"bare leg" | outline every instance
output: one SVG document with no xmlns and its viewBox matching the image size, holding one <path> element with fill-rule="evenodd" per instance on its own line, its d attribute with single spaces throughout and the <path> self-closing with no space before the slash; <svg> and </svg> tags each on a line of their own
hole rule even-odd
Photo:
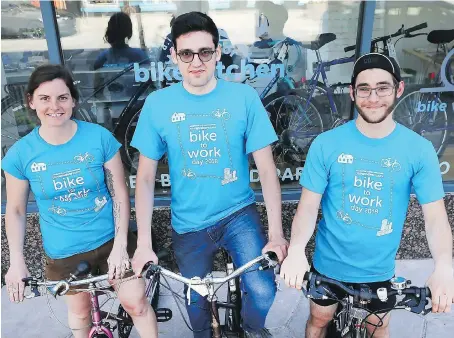
<svg viewBox="0 0 454 338">
<path fill-rule="evenodd" d="M 327 329 L 329 323 L 332 319 L 337 308 L 337 304 L 326 306 L 322 306 L 318 305 L 311 300 L 310 303 L 310 315 L 307 322 L 306 329 L 306 338 L 325 338 Z"/>
<path fill-rule="evenodd" d="M 68 308 L 68 322 L 69 326 L 72 330 L 74 338 L 87 338 L 91 327 L 91 309 L 90 294 L 81 292 L 74 295 L 66 295 L 65 298 Z"/>
<path fill-rule="evenodd" d="M 124 283 L 118 284 L 115 286 L 120 302 L 127 313 L 130 315 L 141 338 L 158 338 L 158 332 L 157 323 L 154 311 L 148 302 L 145 296 L 145 283 L 143 279 L 134 279 Z"/>
</svg>

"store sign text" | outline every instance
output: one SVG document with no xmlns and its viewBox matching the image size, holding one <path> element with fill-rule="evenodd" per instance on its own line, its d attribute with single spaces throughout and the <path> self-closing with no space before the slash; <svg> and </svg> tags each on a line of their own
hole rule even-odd
<svg viewBox="0 0 454 338">
<path fill-rule="evenodd" d="M 293 181 L 299 181 L 304 167 L 297 167 L 295 168 L 286 168 L 282 170 L 277 169 L 277 175 L 282 183 L 287 183 Z M 162 187 L 171 187 L 170 174 L 162 174 L 155 180 L 160 183 Z M 256 183 L 260 182 L 258 170 L 252 169 L 249 174 L 250 182 L 252 183 Z M 449 162 L 445 161 L 440 163 L 440 170 L 442 175 L 447 174 L 450 170 L 450 166 Z M 136 175 L 129 175 L 129 187 L 135 190 L 136 182 Z"/>
<path fill-rule="evenodd" d="M 251 78 L 258 77 L 256 78 L 275 76 L 279 71 L 279 76 L 283 77 L 285 72 L 283 64 L 271 64 L 271 68 L 268 64 L 260 64 L 255 67 L 251 64 L 246 63 L 246 60 L 242 59 L 240 66 L 234 64 L 230 65 L 226 68 L 221 62 L 217 62 L 215 73 L 218 78 L 228 78 L 232 76 L 238 76 L 243 77 L 247 75 Z M 170 81 L 174 80 L 181 81 L 182 77 L 177 66 L 168 65 L 161 62 L 150 62 L 150 69 L 140 67 L 139 63 L 134 63 L 134 74 L 136 82 L 146 82 L 150 80 L 150 76 L 152 81 Z"/>
</svg>

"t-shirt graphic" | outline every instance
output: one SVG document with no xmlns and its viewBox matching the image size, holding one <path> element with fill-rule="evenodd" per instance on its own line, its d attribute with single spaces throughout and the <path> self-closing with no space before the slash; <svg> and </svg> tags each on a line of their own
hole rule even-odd
<svg viewBox="0 0 454 338">
<path fill-rule="evenodd" d="M 180 174 L 189 179 L 212 179 L 219 180 L 221 185 L 224 185 L 238 180 L 237 171 L 234 167 L 226 126 L 226 122 L 230 119 L 231 115 L 227 110 L 219 108 L 207 114 L 196 114 L 174 113 L 171 117 L 171 121 L 176 127 L 180 147 L 183 158 L 183 168 Z M 207 170 L 205 166 L 212 166 L 216 170 Z M 195 120 L 203 123 L 193 124 L 190 122 Z M 181 141 L 185 138 L 190 143 Z M 227 160 L 222 160 L 222 156 L 227 157 Z M 223 163 L 224 167 L 218 168 Z M 221 153 L 221 150 L 226 150 Z"/>
<path fill-rule="evenodd" d="M 444 194 L 437 156 L 431 143 L 415 133 L 398 124 L 391 134 L 381 139 L 371 139 L 360 133 L 354 120 L 342 126 L 321 134 L 315 139 L 310 148 L 300 181 L 301 185 L 307 189 L 323 195 L 321 202 L 323 217 L 318 226 L 313 263 L 317 270 L 330 277 L 341 281 L 361 283 L 387 280 L 394 275 L 395 257 L 398 250 L 409 201 L 412 186 L 421 205 L 443 198 Z"/>
<path fill-rule="evenodd" d="M 38 127 L 13 145 L 1 163 L 5 171 L 19 179 L 28 180 L 36 199 L 40 215 L 40 225 L 46 254 L 52 258 L 64 258 L 78 253 L 93 250 L 114 237 L 114 229 L 112 207 L 112 201 L 104 180 L 104 163 L 111 159 L 119 149 L 120 145 L 106 129 L 97 125 L 76 120 L 78 128 L 73 138 L 65 144 L 56 146 L 48 144 L 40 136 Z"/>
<path fill-rule="evenodd" d="M 145 103 L 140 116 L 131 145 L 138 149 L 142 155 L 158 161 L 167 151 L 172 189 L 172 227 L 179 233 L 201 230 L 214 224 L 223 218 L 255 201 L 255 196 L 249 185 L 249 169 L 248 154 L 265 147 L 277 140 L 273 127 L 256 91 L 251 86 L 218 80 L 214 90 L 204 95 L 192 95 L 179 83 L 150 94 Z"/>
</svg>

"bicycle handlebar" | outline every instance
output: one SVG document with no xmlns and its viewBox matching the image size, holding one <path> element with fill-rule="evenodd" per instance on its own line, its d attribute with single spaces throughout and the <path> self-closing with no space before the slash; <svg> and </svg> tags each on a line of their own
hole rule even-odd
<svg viewBox="0 0 454 338">
<path fill-rule="evenodd" d="M 189 285 L 222 284 L 240 275 L 255 264 L 261 262 L 262 264 L 260 268 L 263 269 L 274 267 L 278 264 L 276 254 L 273 252 L 268 252 L 252 260 L 231 273 L 231 274 L 225 277 L 219 278 L 208 276 L 202 279 L 198 278 L 188 279 L 172 272 L 158 265 L 148 262 L 144 267 L 142 271 L 142 277 L 149 279 L 151 275 L 158 271 L 164 275 Z M 41 295 L 37 287 L 45 287 L 56 297 L 57 295 L 61 296 L 67 293 L 70 287 L 83 285 L 105 281 L 109 280 L 109 274 L 105 274 L 98 276 L 83 279 L 71 280 L 72 279 L 56 281 L 41 281 L 31 277 L 29 277 L 22 279 L 26 286 L 31 287 L 31 294 L 24 297 L 28 299 L 36 297 Z M 121 279 L 123 282 L 137 278 L 136 276 L 132 276 Z M 125 272 L 132 272 L 132 270 L 130 269 Z"/>
<path fill-rule="evenodd" d="M 324 277 L 314 272 L 306 272 L 303 279 L 308 282 L 307 288 L 308 298 L 323 299 L 327 299 L 331 291 L 324 286 L 334 286 L 340 288 L 347 294 L 353 297 L 357 300 L 369 301 L 375 299 L 385 302 L 389 297 L 399 295 L 406 295 L 406 297 L 401 301 L 397 303 L 397 306 L 404 306 L 412 312 L 426 314 L 431 310 L 424 307 L 427 305 L 427 298 L 431 298 L 431 290 L 427 287 L 422 287 L 408 286 L 410 282 L 409 281 L 404 283 L 401 289 L 380 288 L 376 292 L 372 292 L 367 286 L 358 290 L 353 289 L 341 282 L 330 278 Z"/>
<path fill-rule="evenodd" d="M 396 33 L 372 39 L 371 44 L 372 46 L 377 43 L 381 41 L 385 41 L 391 38 L 403 35 L 406 37 L 414 37 L 419 35 L 420 34 L 410 35 L 410 33 L 428 27 L 427 22 L 425 22 L 409 28 L 404 30 L 402 26 Z M 352 51 L 356 49 L 356 44 L 344 48 L 344 51 L 347 52 Z"/>
<path fill-rule="evenodd" d="M 260 269 L 274 268 L 278 263 L 276 254 L 273 252 L 269 252 L 257 257 L 235 270 L 230 274 L 224 277 L 215 277 L 208 275 L 202 279 L 198 277 L 194 277 L 190 279 L 177 274 L 151 262 L 148 262 L 143 269 L 147 269 L 146 276 L 147 279 L 151 277 L 154 273 L 158 272 L 165 276 L 169 277 L 173 279 L 181 282 L 190 286 L 204 285 L 217 284 L 222 284 L 231 280 L 237 277 L 242 274 L 251 267 L 257 263 L 262 263 Z"/>
</svg>

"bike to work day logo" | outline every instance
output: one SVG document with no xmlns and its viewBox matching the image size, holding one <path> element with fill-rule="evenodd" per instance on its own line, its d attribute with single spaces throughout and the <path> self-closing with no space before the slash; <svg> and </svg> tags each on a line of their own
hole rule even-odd
<svg viewBox="0 0 454 338">
<path fill-rule="evenodd" d="M 274 77 L 277 73 L 280 77 L 284 77 L 285 69 L 283 64 L 271 64 L 271 67 L 267 64 L 260 64 L 255 67 L 251 64 L 247 63 L 245 59 L 242 59 L 240 65 L 234 64 L 230 65 L 227 67 L 220 62 L 217 62 L 215 71 L 215 75 L 219 78 L 228 79 L 234 76 L 242 77 L 243 78 L 247 75 L 252 78 Z M 146 82 L 150 80 L 155 81 L 171 81 L 173 80 L 182 81 L 182 76 L 176 65 L 159 62 L 151 62 L 149 69 L 140 66 L 139 63 L 134 63 L 134 76 L 136 82 Z"/>
</svg>

